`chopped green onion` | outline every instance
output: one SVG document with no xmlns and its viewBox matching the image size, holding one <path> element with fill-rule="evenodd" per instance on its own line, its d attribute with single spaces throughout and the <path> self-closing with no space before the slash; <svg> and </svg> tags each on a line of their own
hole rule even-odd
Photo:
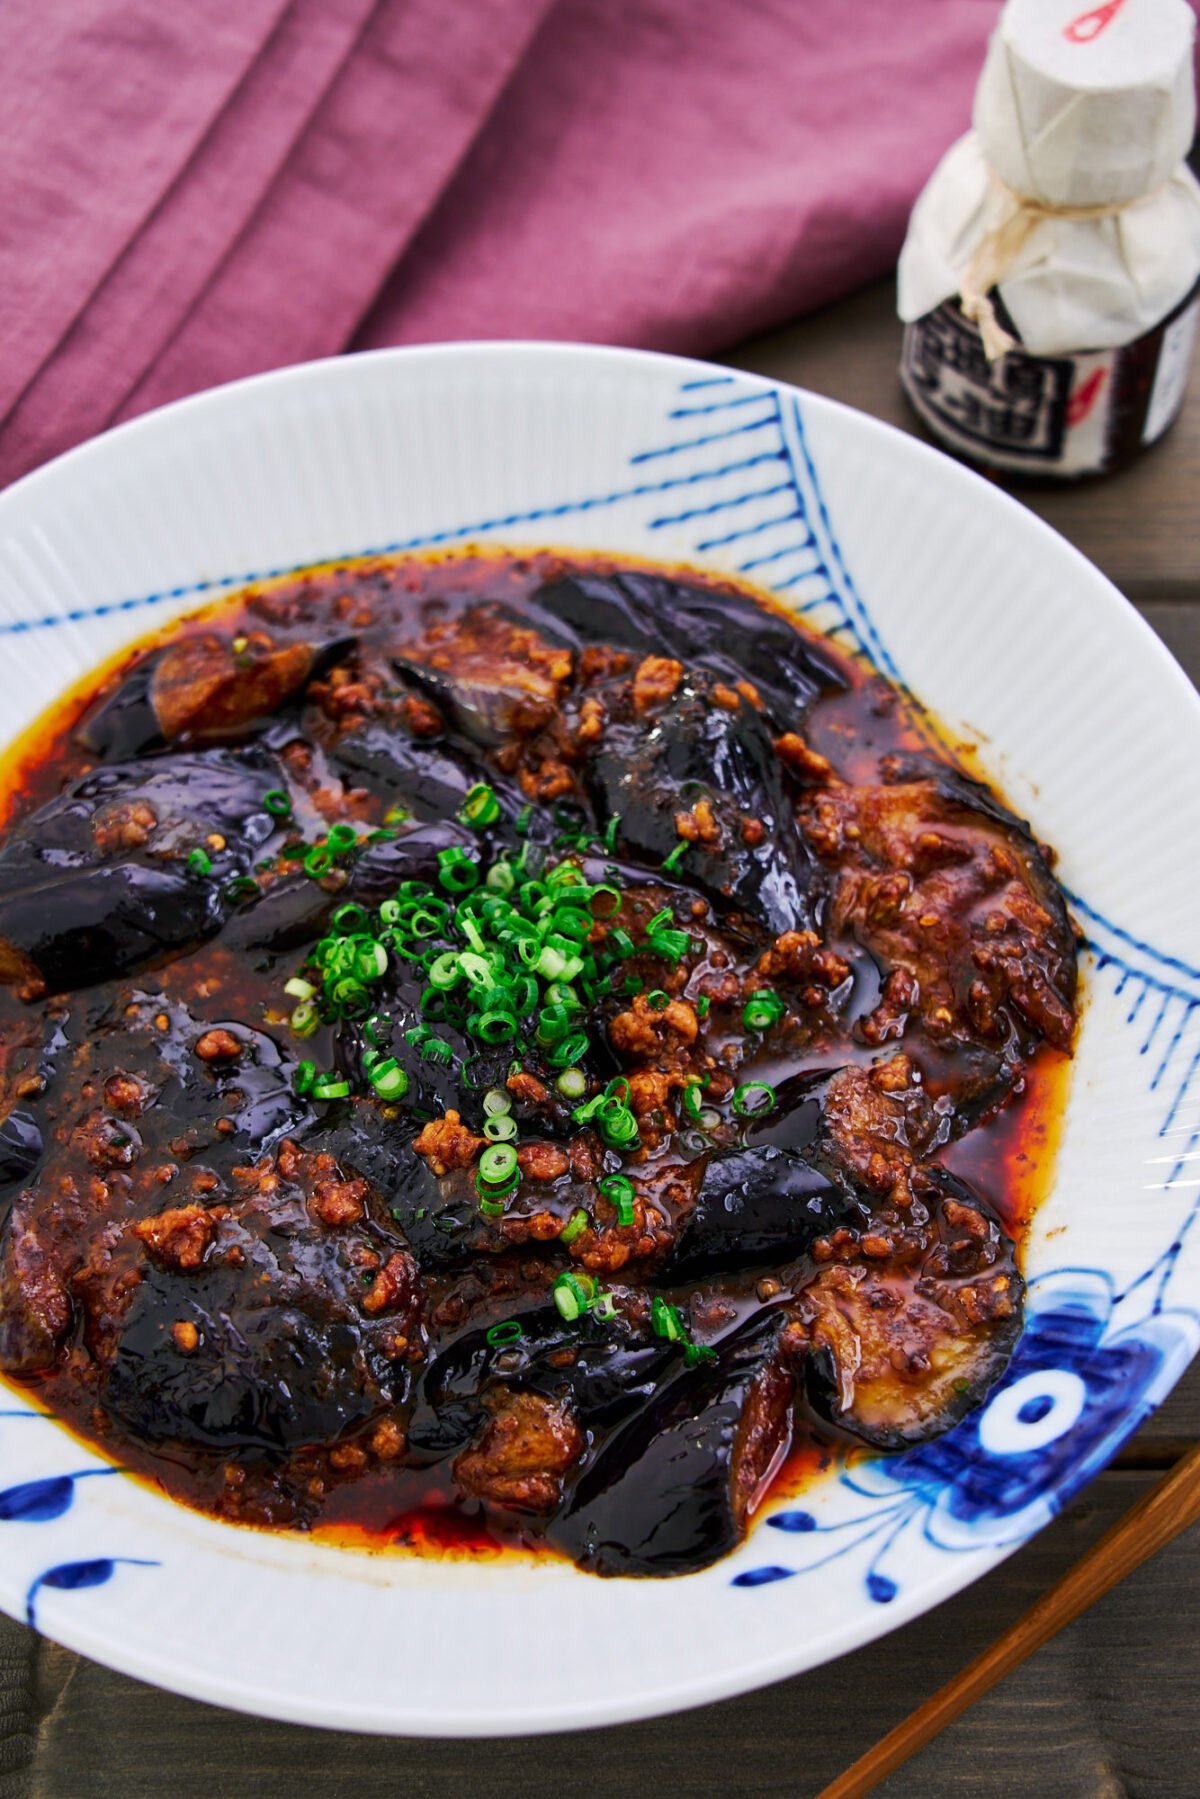
<svg viewBox="0 0 1200 1799">
<path fill-rule="evenodd" d="M 289 1018 L 289 1027 L 294 1034 L 302 1038 L 314 1035 L 319 1026 L 319 1018 L 316 1007 L 310 1001 L 306 1000 L 294 1008 Z"/>
<path fill-rule="evenodd" d="M 453 1047 L 447 1040 L 433 1036 L 426 1036 L 419 1045 L 419 1052 L 425 1060 L 448 1064 L 453 1060 Z"/>
<path fill-rule="evenodd" d="M 343 1078 L 330 1075 L 321 1075 L 314 1080 L 311 1091 L 315 1098 L 329 1100 L 346 1097 L 351 1093 L 348 1081 Z"/>
<path fill-rule="evenodd" d="M 673 920 L 673 915 L 669 908 L 663 908 L 649 920 L 645 928 L 648 937 L 663 926 L 669 926 Z"/>
<path fill-rule="evenodd" d="M 701 1362 L 713 1361 L 717 1360 L 717 1351 L 709 1345 L 698 1345 L 690 1341 L 685 1348 L 684 1361 L 686 1367 L 691 1367 Z"/>
<path fill-rule="evenodd" d="M 552 1288 L 553 1298 L 561 1316 L 568 1322 L 573 1322 L 584 1314 L 597 1296 L 597 1282 L 586 1273 L 564 1272 L 557 1277 Z"/>
<path fill-rule="evenodd" d="M 526 805 L 519 811 L 513 827 L 519 835 L 525 835 L 528 831 L 533 815 L 534 809 L 532 805 Z"/>
<path fill-rule="evenodd" d="M 688 1083 L 683 1092 L 683 1109 L 690 1119 L 698 1122 L 703 1109 L 702 1092 L 702 1083 L 698 1080 L 693 1080 Z"/>
<path fill-rule="evenodd" d="M 297 1066 L 293 1076 L 293 1090 L 297 1095 L 302 1097 L 312 1089 L 317 1071 L 314 1062 L 306 1060 L 300 1062 Z"/>
<path fill-rule="evenodd" d="M 290 861 L 303 859 L 307 852 L 308 846 L 304 841 L 290 842 L 283 845 L 279 853 L 284 860 Z"/>
<path fill-rule="evenodd" d="M 284 985 L 284 993 L 299 1000 L 309 1000 L 313 998 L 317 989 L 309 982 L 300 977 L 292 977 Z"/>
<path fill-rule="evenodd" d="M 606 850 L 610 855 L 615 851 L 617 834 L 621 813 L 615 813 L 609 820 L 604 833 L 603 843 Z"/>
<path fill-rule="evenodd" d="M 332 857 L 328 848 L 317 846 L 311 849 L 306 853 L 303 864 L 304 870 L 311 878 L 318 879 L 327 873 L 332 863 Z"/>
<path fill-rule="evenodd" d="M 272 789 L 265 794 L 263 800 L 264 807 L 269 813 L 278 818 L 284 818 L 290 816 L 292 809 L 292 804 L 289 796 L 283 789 Z"/>
<path fill-rule="evenodd" d="M 492 1145 L 482 1153 L 478 1166 L 479 1177 L 490 1186 L 502 1185 L 509 1181 L 518 1168 L 517 1152 L 506 1144 Z"/>
<path fill-rule="evenodd" d="M 405 1071 L 394 1058 L 389 1057 L 372 1063 L 367 1072 L 371 1084 L 379 1096 L 386 1100 L 395 1100 L 403 1097 L 409 1087 L 409 1078 Z"/>
<path fill-rule="evenodd" d="M 517 1020 L 511 1013 L 501 1010 L 493 1010 L 485 1013 L 481 1016 L 474 1032 L 484 1043 L 497 1044 L 511 1040 L 517 1034 Z"/>
<path fill-rule="evenodd" d="M 521 1340 L 524 1335 L 523 1327 L 517 1319 L 511 1319 L 492 1326 L 486 1334 L 486 1341 L 490 1346 L 501 1347 L 513 1344 Z"/>
<path fill-rule="evenodd" d="M 513 1103 L 511 1095 L 499 1088 L 491 1088 L 485 1094 L 483 1100 L 483 1110 L 488 1117 L 503 1115 L 511 1112 Z"/>
<path fill-rule="evenodd" d="M 663 989 L 655 989 L 648 994 L 646 1002 L 652 1010 L 663 1010 L 669 1005 L 669 996 Z"/>
<path fill-rule="evenodd" d="M 485 883 L 489 889 L 503 895 L 511 893 L 516 885 L 516 877 L 510 863 L 505 860 L 498 860 L 489 869 Z"/>
<path fill-rule="evenodd" d="M 362 906 L 352 902 L 338 907 L 331 916 L 331 929 L 342 935 L 347 935 L 364 930 L 368 922 L 368 915 Z"/>
<path fill-rule="evenodd" d="M 658 1295 L 653 1298 L 651 1322 L 653 1332 L 669 1341 L 688 1341 L 688 1332 L 677 1306 L 666 1302 Z"/>
<path fill-rule="evenodd" d="M 743 1023 L 747 1029 L 759 1032 L 769 1030 L 783 1015 L 786 1009 L 779 997 L 765 988 L 752 993 L 742 1015 Z"/>
<path fill-rule="evenodd" d="M 707 1018 L 710 1010 L 711 1001 L 709 995 L 702 995 L 694 1001 L 694 1009 L 697 1016 L 701 1021 Z"/>
<path fill-rule="evenodd" d="M 687 951 L 690 945 L 690 940 L 686 932 L 674 929 L 660 928 L 647 939 L 647 947 L 653 954 L 659 955 L 676 963 Z"/>
<path fill-rule="evenodd" d="M 573 1212 L 569 1220 L 560 1233 L 560 1241 L 567 1247 L 573 1242 L 590 1226 L 589 1214 L 581 1208 Z"/>
<path fill-rule="evenodd" d="M 225 896 L 230 902 L 237 903 L 243 899 L 258 895 L 259 891 L 257 883 L 251 878 L 247 876 L 238 876 L 227 883 L 224 889 Z"/>
<path fill-rule="evenodd" d="M 619 1225 L 625 1227 L 633 1225 L 635 1218 L 633 1202 L 635 1197 L 634 1187 L 627 1177 L 617 1174 L 603 1178 L 598 1184 L 599 1190 L 617 1211 Z"/>
<path fill-rule="evenodd" d="M 341 855 L 357 844 L 358 838 L 355 828 L 345 823 L 337 823 L 328 832 L 327 841 L 330 851 L 335 855 Z"/>
<path fill-rule="evenodd" d="M 196 848 L 189 853 L 186 862 L 187 871 L 202 877 L 211 873 L 212 867 L 212 859 L 204 849 Z"/>
<path fill-rule="evenodd" d="M 484 782 L 477 782 L 470 788 L 458 816 L 461 822 L 477 829 L 491 825 L 500 817 L 501 809 L 496 794 L 490 785 Z"/>
<path fill-rule="evenodd" d="M 606 946 L 612 949 L 617 956 L 624 959 L 635 954 L 635 946 L 629 934 L 620 926 L 609 930 L 606 941 Z"/>
<path fill-rule="evenodd" d="M 686 839 L 680 839 L 673 850 L 665 857 L 661 865 L 664 872 L 671 873 L 675 872 L 681 859 L 686 853 L 690 845 Z"/>
<path fill-rule="evenodd" d="M 383 816 L 383 826 L 390 827 L 407 822 L 412 816 L 410 810 L 401 805 L 397 804 L 390 807 Z"/>
<path fill-rule="evenodd" d="M 496 1200 L 491 1199 L 479 1192 L 478 1201 L 480 1211 L 489 1216 L 502 1216 L 506 1210 L 506 1201 L 507 1197 Z"/>
<path fill-rule="evenodd" d="M 558 1091 L 565 1099 L 580 1099 L 586 1091 L 587 1080 L 581 1068 L 571 1066 L 558 1075 L 555 1084 Z"/>
<path fill-rule="evenodd" d="M 478 883 L 478 870 L 473 860 L 458 845 L 438 852 L 439 882 L 447 891 L 458 893 L 471 891 Z"/>
<path fill-rule="evenodd" d="M 518 1131 L 517 1121 L 510 1115 L 500 1114 L 484 1119 L 483 1132 L 488 1141 L 493 1143 L 510 1141 L 516 1138 Z"/>
<path fill-rule="evenodd" d="M 621 1148 L 635 1140 L 639 1134 L 637 1120 L 632 1111 L 606 1100 L 597 1118 L 597 1126 L 602 1137 L 611 1147 Z"/>
<path fill-rule="evenodd" d="M 548 1052 L 547 1059 L 553 1066 L 560 1067 L 576 1063 L 589 1049 L 589 1038 L 583 1032 L 574 1032 L 563 1038 Z"/>
<path fill-rule="evenodd" d="M 756 1080 L 738 1086 L 734 1091 L 732 1103 L 734 1111 L 741 1116 L 755 1116 L 767 1111 L 774 1105 L 776 1097 L 774 1089 L 768 1084 Z"/>
</svg>

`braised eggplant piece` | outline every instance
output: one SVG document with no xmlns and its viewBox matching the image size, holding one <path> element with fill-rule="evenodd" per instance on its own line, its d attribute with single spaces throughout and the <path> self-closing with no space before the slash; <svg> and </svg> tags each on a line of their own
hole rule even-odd
<svg viewBox="0 0 1200 1799">
<path fill-rule="evenodd" d="M 785 1456 L 791 1441 L 795 1377 L 787 1338 L 789 1319 L 777 1309 L 721 1343 L 713 1360 L 680 1369 L 625 1426 L 613 1434 L 579 1476 L 549 1534 L 581 1567 L 600 1574 L 675 1575 L 707 1564 L 735 1546 L 772 1473 Z"/>
<path fill-rule="evenodd" d="M 587 764 L 585 777 L 601 823 L 617 818 L 624 849 L 659 866 L 686 844 L 685 866 L 689 883 L 711 898 L 722 911 L 737 909 L 773 935 L 814 928 L 820 904 L 816 867 L 796 828 L 773 744 L 761 716 L 742 695 L 733 694 L 733 707 L 714 702 L 710 682 L 703 676 L 685 676 L 677 663 L 664 669 L 661 687 L 634 686 L 635 717 L 611 721 Z"/>
<path fill-rule="evenodd" d="M 672 1279 L 689 1279 L 716 1271 L 782 1265 L 807 1254 L 814 1240 L 859 1217 L 857 1202 L 813 1165 L 772 1145 L 754 1145 L 715 1153 L 707 1159 L 695 1200 L 670 1261 Z"/>
<path fill-rule="evenodd" d="M 220 751 L 108 767 L 71 782 L 61 796 L 25 819 L 9 837 L 0 856 L 0 981 L 40 981 L 50 992 L 63 992 L 150 968 L 217 933 L 230 905 L 222 881 L 198 879 L 188 865 L 189 853 L 199 850 L 214 864 L 204 847 L 215 834 L 222 840 L 219 868 L 226 880 L 244 874 L 250 857 L 278 828 L 262 798 L 281 779 L 275 762 L 258 752 L 236 758 Z"/>
<path fill-rule="evenodd" d="M 1020 1334 L 1023 1288 L 1011 1243 L 986 1203 L 947 1171 L 933 1165 L 918 1170 L 913 1183 L 920 1213 L 888 1229 L 880 1224 L 824 1267 L 800 1295 L 799 1310 L 810 1334 L 805 1376 L 808 1401 L 824 1420 L 855 1440 L 891 1452 L 941 1435 L 980 1403 L 1005 1370 Z"/>
<path fill-rule="evenodd" d="M 44 1144 L 41 1131 L 35 1119 L 22 1109 L 13 1108 L 0 1124 L 0 1203 L 3 1203 L 4 1190 L 26 1181 L 38 1166 L 44 1152 Z"/>
<path fill-rule="evenodd" d="M 926 753 L 903 697 L 746 594 L 678 574 L 544 554 L 355 561 L 268 584 L 168 633 L 44 733 L 45 754 L 11 773 L 0 875 L 0 1368 L 122 1464 L 224 1520 L 403 1541 L 555 1548 L 595 1574 L 670 1576 L 705 1566 L 737 1545 L 793 1442 L 898 1451 L 950 1429 L 1003 1373 L 1020 1332 L 1023 1286 L 1006 1218 L 1023 1215 L 1047 1088 L 1075 1024 L 1075 940 L 1045 851 L 990 792 Z"/>
<path fill-rule="evenodd" d="M 449 744 L 414 738 L 401 730 L 370 726 L 344 735 L 330 754 L 331 765 L 352 783 L 384 796 L 390 805 L 399 802 L 421 820 L 437 821 L 456 818 L 479 777 L 479 768 Z M 493 789 L 504 794 L 511 816 L 515 816 L 524 802 L 519 793 L 504 792 L 506 784 L 492 776 Z"/>
<path fill-rule="evenodd" d="M 640 652 L 678 658 L 688 666 L 703 669 L 727 684 L 751 680 L 779 731 L 795 730 L 819 696 L 845 689 L 846 673 L 815 641 L 803 639 L 791 624 L 735 591 L 695 585 L 664 576 L 627 572 L 601 576 L 574 576 L 538 588 L 531 603 L 577 646 L 601 640 Z"/>
<path fill-rule="evenodd" d="M 801 815 L 808 842 L 839 878 L 829 914 L 832 931 L 851 933 L 873 953 L 887 973 L 881 1003 L 862 1028 L 869 1043 L 899 1039 L 911 1017 L 937 1045 L 975 1045 L 1002 1057 L 1020 1056 L 1020 1042 L 1043 1038 L 1061 1050 L 1069 1048 L 1074 1027 L 1075 943 L 1061 894 L 1029 829 L 977 784 L 950 770 L 933 772 L 927 759 L 894 757 L 884 768 L 888 782 L 874 787 L 837 786 L 812 794 Z"/>
<path fill-rule="evenodd" d="M 266 723 L 292 696 L 355 647 L 353 638 L 338 638 L 322 644 L 295 642 L 274 647 L 259 631 L 238 640 L 211 633 L 182 638 L 160 651 L 137 660 L 116 691 L 84 720 L 77 733 L 82 747 L 106 760 L 126 760 L 180 741 L 197 744 L 243 737 Z"/>
</svg>

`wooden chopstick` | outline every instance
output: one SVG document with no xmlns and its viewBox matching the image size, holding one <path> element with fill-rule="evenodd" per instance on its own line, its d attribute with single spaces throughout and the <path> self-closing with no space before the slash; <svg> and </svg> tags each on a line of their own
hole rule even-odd
<svg viewBox="0 0 1200 1799">
<path fill-rule="evenodd" d="M 816 1799 L 862 1799 L 979 1698 L 1101 1597 L 1193 1523 L 1200 1521 L 1200 1448 L 1197 1444 L 1172 1471 L 1122 1517 L 1042 1597 L 993 1644 L 820 1793 Z"/>
</svg>

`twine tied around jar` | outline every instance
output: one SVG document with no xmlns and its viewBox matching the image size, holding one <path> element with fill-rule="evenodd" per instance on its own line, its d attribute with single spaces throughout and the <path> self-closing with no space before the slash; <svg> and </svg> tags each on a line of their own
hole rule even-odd
<svg viewBox="0 0 1200 1799">
<path fill-rule="evenodd" d="M 989 171 L 990 182 L 1002 205 L 1000 216 L 979 241 L 961 278 L 958 295 L 963 315 L 978 326 L 987 360 L 995 363 L 1018 344 L 1016 339 L 998 321 L 991 292 L 1011 269 L 1033 230 L 1046 220 L 1087 221 L 1114 217 L 1154 196 L 1159 189 L 1121 201 L 1087 206 L 1056 205 L 1012 190 L 994 171 Z"/>
</svg>

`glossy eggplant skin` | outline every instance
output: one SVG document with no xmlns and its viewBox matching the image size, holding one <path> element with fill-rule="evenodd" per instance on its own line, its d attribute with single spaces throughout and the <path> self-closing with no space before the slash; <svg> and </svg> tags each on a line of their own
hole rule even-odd
<svg viewBox="0 0 1200 1799">
<path fill-rule="evenodd" d="M 0 1208 L 4 1205 L 7 1191 L 28 1180 L 40 1163 L 44 1150 L 43 1136 L 37 1121 L 24 1108 L 14 1107 L 0 1124 Z"/>
<path fill-rule="evenodd" d="M 451 847 L 478 847 L 468 831 L 451 821 L 420 824 L 396 837 L 369 844 L 349 866 L 347 886 L 332 894 L 302 872 L 276 879 L 257 900 L 231 915 L 222 939 L 230 948 L 280 953 L 307 948 L 322 935 L 334 910 L 351 900 L 369 908 L 380 905 L 405 880 L 437 881 L 439 852 Z"/>
<path fill-rule="evenodd" d="M 330 754 L 331 765 L 349 783 L 386 796 L 389 802 L 405 804 L 419 819 L 436 821 L 454 817 L 461 808 L 471 787 L 479 780 L 478 767 L 447 743 L 415 739 L 401 730 L 374 723 L 341 736 Z"/>
<path fill-rule="evenodd" d="M 796 824 L 770 734 L 760 714 L 742 698 L 735 712 L 710 702 L 706 677 L 686 675 L 665 707 L 635 721 L 611 721 L 583 774 L 602 826 L 616 815 L 623 852 L 658 866 L 680 845 L 675 817 L 705 798 L 721 831 L 718 844 L 690 843 L 682 865 L 689 883 L 709 896 L 721 912 L 740 912 L 773 935 L 816 927 L 825 885 Z M 765 826 L 762 842 L 752 848 L 743 839 L 742 824 L 749 817 Z"/>
<path fill-rule="evenodd" d="M 575 646 L 600 640 L 643 654 L 669 655 L 730 685 L 751 678 L 777 730 L 795 730 L 820 695 L 845 689 L 845 677 L 832 658 L 823 657 L 819 646 L 804 639 L 785 619 L 777 618 L 743 594 L 690 584 L 665 576 L 629 571 L 608 576 L 578 575 L 541 586 L 532 596 L 531 609 L 547 621 L 548 633 Z"/>
<path fill-rule="evenodd" d="M 826 1236 L 841 1225 L 862 1220 L 862 1208 L 848 1192 L 813 1165 L 772 1145 L 753 1145 L 714 1153 L 709 1157 L 696 1196 L 669 1265 L 670 1278 L 689 1279 L 721 1270 L 782 1266 L 806 1254 L 817 1237 Z"/>
<path fill-rule="evenodd" d="M 215 1268 L 189 1276 L 151 1267 L 137 1289 L 101 1389 L 102 1404 L 114 1418 L 152 1442 L 170 1441 L 224 1450 L 248 1449 L 280 1453 L 307 1443 L 337 1438 L 361 1424 L 403 1392 L 402 1379 L 370 1347 L 340 1294 L 326 1292 L 326 1282 L 298 1269 L 294 1257 L 269 1254 L 263 1245 L 249 1268 Z M 195 1324 L 202 1347 L 182 1354 L 166 1324 L 172 1317 Z M 253 1273 L 261 1276 L 261 1291 L 277 1297 L 255 1303 Z"/>
<path fill-rule="evenodd" d="M 216 934 L 228 909 L 221 884 L 188 873 L 186 855 L 218 830 L 229 840 L 228 873 L 237 875 L 278 827 L 262 805 L 263 794 L 280 780 L 277 763 L 256 750 L 239 757 L 217 750 L 104 768 L 71 783 L 60 797 L 18 824 L 0 854 L 0 968 L 8 980 L 28 978 L 32 968 L 52 993 L 66 991 L 144 970 Z M 107 823 L 129 817 L 144 841 L 128 850 L 106 836 Z"/>
<path fill-rule="evenodd" d="M 564 1508 L 549 1529 L 549 1538 L 584 1569 L 602 1575 L 676 1575 L 705 1566 L 734 1547 L 743 1533 L 748 1505 L 768 1465 L 785 1451 L 791 1435 L 792 1376 L 784 1361 L 780 1338 L 787 1322 L 784 1312 L 771 1310 L 720 1343 L 714 1360 L 679 1368 L 622 1427 L 613 1432 L 576 1478 Z M 749 1442 L 745 1415 L 762 1406 L 766 1428 L 762 1442 Z M 747 1480 L 743 1456 L 761 1456 L 769 1450 L 753 1481 Z"/>
<path fill-rule="evenodd" d="M 605 1326 L 591 1319 L 567 1325 L 552 1304 L 547 1304 L 544 1288 L 509 1301 L 509 1316 L 518 1320 L 524 1333 L 516 1344 L 491 1345 L 486 1334 L 493 1319 L 470 1324 L 433 1358 L 420 1380 L 409 1432 L 410 1447 L 434 1460 L 458 1452 L 471 1440 L 484 1415 L 483 1395 L 501 1385 L 568 1402 L 575 1418 L 594 1442 L 605 1437 L 647 1403 L 680 1360 L 680 1350 L 618 1316 Z"/>
</svg>

